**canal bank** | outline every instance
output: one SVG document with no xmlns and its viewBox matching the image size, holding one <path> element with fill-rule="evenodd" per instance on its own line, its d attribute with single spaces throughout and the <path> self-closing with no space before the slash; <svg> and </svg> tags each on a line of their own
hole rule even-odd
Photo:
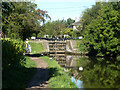
<svg viewBox="0 0 120 90">
<path fill-rule="evenodd" d="M 69 78 L 71 78 L 68 73 L 65 72 L 63 67 L 60 66 L 56 60 L 52 58 L 52 59 L 46 56 L 41 56 L 43 57 L 39 57 L 44 60 L 48 63 L 48 69 L 50 73 L 49 72 L 50 78 L 48 82 L 49 84 L 49 88 L 77 88 L 77 87 L 72 81 L 71 83 L 71 79 Z"/>
<path fill-rule="evenodd" d="M 52 60 L 48 57 L 46 56 L 42 56 L 39 54 L 38 56 L 38 49 L 37 48 L 43 48 L 41 49 L 43 52 L 44 48 L 40 46 L 41 43 L 39 43 L 38 42 L 38 40 L 36 44 L 34 40 L 34 42 L 30 42 L 32 48 L 33 46 L 34 48 L 34 50 L 32 50 L 32 54 L 35 55 L 41 59 L 39 60 L 43 60 L 48 63 L 49 78 L 48 83 L 49 88 L 77 88 L 77 86 L 72 82 L 71 81 L 70 77 L 64 70 L 64 68 L 59 65 L 58 62 L 53 59 Z M 30 85 L 31 84 L 27 85 L 30 86 Z M 45 87 L 44 87 L 42 88 L 47 88 Z M 39 47 L 38 45 L 38 44 L 39 44 Z"/>
</svg>

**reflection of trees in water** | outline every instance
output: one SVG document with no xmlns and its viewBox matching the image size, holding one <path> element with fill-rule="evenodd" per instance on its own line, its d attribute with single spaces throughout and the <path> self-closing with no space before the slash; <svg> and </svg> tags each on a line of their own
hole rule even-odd
<svg viewBox="0 0 120 90">
<path fill-rule="evenodd" d="M 79 57 L 79 59 L 77 61 L 77 65 L 76 66 L 80 67 L 80 66 L 84 68 L 84 67 L 90 63 L 90 61 L 88 57 Z"/>
<path fill-rule="evenodd" d="M 107 59 L 101 58 L 93 59 L 94 58 L 90 59 L 91 62 L 85 67 L 82 73 L 82 77 L 84 86 L 86 88 L 120 88 L 120 64 L 119 64 L 120 62 L 114 59 Z"/>
<path fill-rule="evenodd" d="M 70 75 L 74 74 L 75 79 L 78 80 L 76 79 L 83 81 L 84 88 L 120 88 L 120 60 L 112 59 L 96 58 L 95 57 L 91 58 L 83 57 L 79 57 L 79 59 L 78 60 L 74 59 L 77 57 L 71 56 L 68 58 L 66 58 L 66 63 L 63 64 L 67 64 L 67 65 L 72 68 L 66 68 L 66 70 Z M 79 69 L 78 69 L 81 65 L 84 68 L 83 71 L 79 71 Z M 73 62 L 76 62 L 76 66 L 75 64 L 74 67 L 71 67 L 71 66 Z"/>
<path fill-rule="evenodd" d="M 73 73 L 76 80 L 79 79 L 77 80 L 82 80 L 82 76 L 79 70 L 79 67 L 82 66 L 83 67 L 84 65 L 84 68 L 86 64 L 87 65 L 90 61 L 89 62 L 88 57 L 77 56 L 73 55 L 68 55 L 67 57 L 66 55 L 66 60 L 67 68 L 64 70 L 70 74 L 68 75 L 71 75 L 72 77 Z"/>
<path fill-rule="evenodd" d="M 83 81 L 84 88 L 120 88 L 120 60 L 111 59 L 97 58 L 85 58 L 80 57 L 78 61 L 77 59 L 77 66 L 73 68 L 69 68 L 68 74 L 69 73 L 70 75 L 74 74 L 75 79 L 77 79 Z M 81 66 L 84 68 L 83 71 L 79 71 L 78 67 Z"/>
</svg>

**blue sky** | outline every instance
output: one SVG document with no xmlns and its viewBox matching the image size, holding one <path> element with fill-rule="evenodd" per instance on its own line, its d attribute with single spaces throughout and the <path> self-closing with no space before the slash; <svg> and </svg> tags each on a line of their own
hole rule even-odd
<svg viewBox="0 0 120 90">
<path fill-rule="evenodd" d="M 52 21 L 54 20 L 58 20 L 58 19 L 60 20 L 65 19 L 65 20 L 69 18 L 75 19 L 77 16 L 77 20 L 79 20 L 81 15 L 82 15 L 82 13 L 85 9 L 90 8 L 93 6 L 91 5 L 95 5 L 95 0 L 36 0 L 35 2 L 40 9 L 48 11 L 49 16 L 51 17 Z"/>
</svg>

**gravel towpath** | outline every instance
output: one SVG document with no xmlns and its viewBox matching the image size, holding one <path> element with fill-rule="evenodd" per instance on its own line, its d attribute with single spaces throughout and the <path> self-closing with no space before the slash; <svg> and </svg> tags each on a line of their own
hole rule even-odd
<svg viewBox="0 0 120 90">
<path fill-rule="evenodd" d="M 34 62 L 35 60 L 35 62 L 37 65 L 37 71 L 35 75 L 34 75 L 32 79 L 28 85 L 26 89 L 29 90 L 31 90 L 33 88 L 48 88 L 48 81 L 49 77 L 48 64 L 43 60 L 39 58 L 41 57 L 37 57 L 33 55 L 30 55 L 31 58 Z"/>
</svg>

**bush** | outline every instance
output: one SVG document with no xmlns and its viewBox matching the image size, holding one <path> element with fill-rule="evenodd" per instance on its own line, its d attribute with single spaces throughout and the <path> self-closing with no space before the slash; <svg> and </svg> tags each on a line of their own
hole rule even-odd
<svg viewBox="0 0 120 90">
<path fill-rule="evenodd" d="M 3 38 L 2 41 L 2 55 L 3 65 L 3 69 L 13 68 L 20 65 L 20 63 L 23 63 L 24 61 L 23 53 L 24 51 L 24 42 L 19 40 L 11 39 L 7 38 Z"/>
<path fill-rule="evenodd" d="M 22 65 L 24 66 L 13 68 L 8 70 L 8 69 L 3 71 L 2 74 L 3 74 L 2 77 L 2 81 L 3 79 L 2 85 L 3 89 L 6 88 L 26 88 L 31 79 L 35 73 L 36 71 L 36 65 L 34 61 L 33 60 L 32 61 L 30 57 L 26 56 L 25 57 L 25 64 Z"/>
<path fill-rule="evenodd" d="M 26 87 L 30 80 L 32 78 L 36 71 L 36 67 L 35 69 L 36 65 L 35 62 L 31 60 L 31 58 L 27 56 L 23 56 L 24 48 L 24 42 L 18 39 L 17 40 L 15 39 L 3 38 L 2 41 L 2 57 L 3 65 L 2 72 L 3 76 L 2 74 L 3 82 L 2 87 L 5 88 L 26 88 Z"/>
</svg>

